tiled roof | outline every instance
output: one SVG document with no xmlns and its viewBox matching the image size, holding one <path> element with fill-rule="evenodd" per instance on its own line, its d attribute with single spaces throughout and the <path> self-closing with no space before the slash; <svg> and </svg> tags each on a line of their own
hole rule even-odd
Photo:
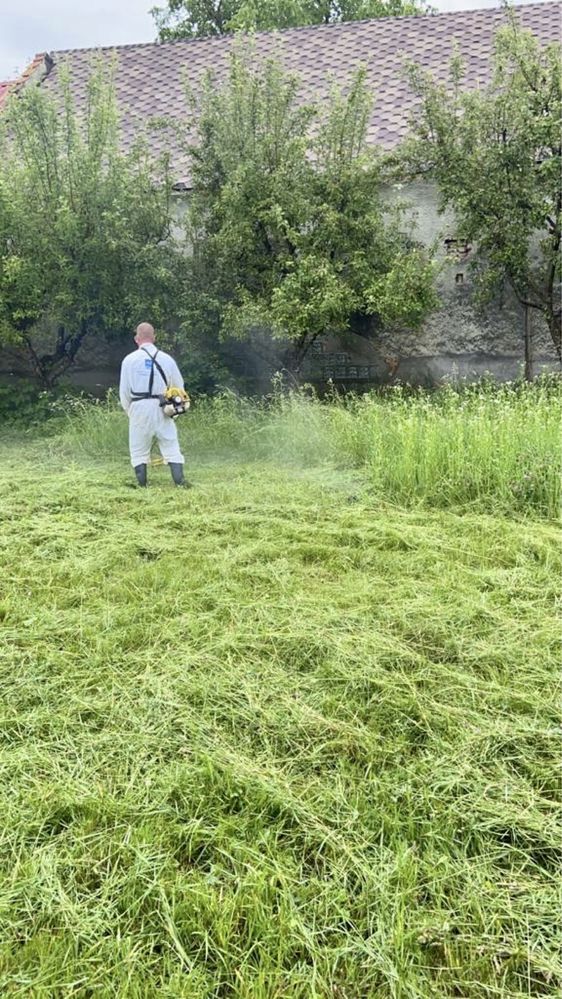
<svg viewBox="0 0 562 999">
<path fill-rule="evenodd" d="M 41 78 L 47 71 L 50 61 L 46 53 L 41 53 L 36 55 L 32 61 L 23 72 L 16 80 L 4 82 L 0 82 L 0 108 L 10 92 L 17 90 L 31 79 Z"/>
<path fill-rule="evenodd" d="M 489 8 L 419 17 L 401 17 L 256 33 L 253 42 L 256 60 L 279 53 L 286 68 L 300 76 L 299 98 L 304 102 L 326 97 L 334 80 L 344 86 L 355 69 L 364 65 L 375 100 L 368 131 L 369 142 L 389 148 L 405 136 L 415 100 L 404 78 L 404 62 L 415 61 L 444 81 L 447 77 L 450 58 L 455 44 L 466 66 L 466 86 L 470 89 L 489 82 L 494 36 L 507 17 L 502 8 Z M 54 63 L 42 85 L 51 90 L 56 86 L 59 70 L 64 63 L 71 63 L 73 86 L 78 102 L 84 98 L 86 83 L 96 52 L 108 59 L 116 55 L 115 82 L 125 141 L 128 145 L 140 126 L 154 116 L 167 116 L 178 121 L 186 116 L 185 81 L 196 90 L 205 72 L 212 69 L 219 80 L 225 75 L 233 42 L 232 35 L 173 42 L 122 46 L 111 49 L 84 49 L 50 53 Z M 552 0 L 516 7 L 516 15 L 523 26 L 531 31 L 543 43 L 560 41 L 562 25 L 562 0 Z M 188 181 L 185 161 L 171 132 L 163 131 L 154 135 L 153 144 L 156 149 L 170 149 L 176 178 Z"/>
</svg>

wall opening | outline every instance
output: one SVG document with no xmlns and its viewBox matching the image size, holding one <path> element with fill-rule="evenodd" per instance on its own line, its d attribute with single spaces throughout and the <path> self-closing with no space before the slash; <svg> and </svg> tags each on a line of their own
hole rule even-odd
<svg viewBox="0 0 562 999">
<path fill-rule="evenodd" d="M 446 255 L 460 261 L 465 260 L 470 254 L 472 250 L 472 245 L 465 240 L 454 237 L 447 237 L 444 241 L 444 246 Z"/>
</svg>

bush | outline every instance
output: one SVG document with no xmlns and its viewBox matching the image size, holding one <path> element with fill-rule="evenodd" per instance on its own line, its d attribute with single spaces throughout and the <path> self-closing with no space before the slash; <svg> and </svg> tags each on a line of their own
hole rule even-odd
<svg viewBox="0 0 562 999">
<path fill-rule="evenodd" d="M 21 431 L 52 435 L 62 430 L 68 423 L 69 418 L 86 412 L 90 415 L 95 405 L 101 405 L 105 410 L 106 402 L 63 385 L 59 388 L 48 391 L 39 388 L 37 384 L 30 380 L 18 380 L 9 385 L 0 385 L 0 425 L 8 430 L 12 435 L 14 431 Z"/>
<path fill-rule="evenodd" d="M 0 385 L 0 421 L 3 426 L 28 428 L 41 426 L 58 412 L 60 394 L 39 389 L 35 382 L 24 380 L 7 385 Z"/>
</svg>

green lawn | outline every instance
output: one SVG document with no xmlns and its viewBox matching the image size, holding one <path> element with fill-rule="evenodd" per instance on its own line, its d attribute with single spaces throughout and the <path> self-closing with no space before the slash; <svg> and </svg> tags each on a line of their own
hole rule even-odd
<svg viewBox="0 0 562 999">
<path fill-rule="evenodd" d="M 2 813 L 0 908 L 0 995 L 29 997 L 163 997 L 261 999 L 411 999 L 558 996 L 562 975 L 555 929 L 561 843 L 558 768 L 562 734 L 555 704 L 560 632 L 554 608 L 560 580 L 558 528 L 543 514 L 516 516 L 483 505 L 437 509 L 431 499 L 392 506 L 366 468 L 335 462 L 329 456 L 292 462 L 231 446 L 229 458 L 210 460 L 202 444 L 188 467 L 196 489 L 174 492 L 165 469 L 154 469 L 149 491 L 131 490 L 120 422 L 113 457 L 100 436 L 103 421 L 121 419 L 103 413 L 81 449 L 72 430 L 57 440 L 14 439 L 1 446 L 0 531 L 3 570 L 0 585 L 0 805 Z M 318 441 L 315 430 L 300 425 L 302 439 Z M 188 457 L 191 429 L 186 420 L 184 432 Z"/>
</svg>

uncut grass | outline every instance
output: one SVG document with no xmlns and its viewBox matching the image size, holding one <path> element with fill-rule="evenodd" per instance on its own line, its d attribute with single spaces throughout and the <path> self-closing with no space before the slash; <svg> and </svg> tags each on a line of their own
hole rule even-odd
<svg viewBox="0 0 562 999">
<path fill-rule="evenodd" d="M 193 470 L 199 488 L 185 495 L 173 491 L 164 470 L 155 469 L 147 495 L 126 488 L 127 470 L 86 457 L 92 441 L 76 451 L 73 467 L 46 458 L 39 480 L 33 453 L 5 447 L 0 501 L 3 548 L 0 787 L 2 796 L 0 989 L 4 994 L 41 996 L 332 997 L 512 997 L 558 995 L 562 982 L 556 923 L 560 836 L 557 773 L 561 735 L 553 697 L 559 661 L 559 632 L 553 610 L 559 576 L 558 531 L 548 522 L 386 508 L 354 478 L 323 466 L 312 475 L 271 462 L 201 463 Z"/>
<path fill-rule="evenodd" d="M 264 460 L 313 468 L 328 465 L 346 469 L 358 468 L 379 500 L 407 507 L 449 508 L 555 518 L 559 516 L 561 469 L 560 435 L 562 411 L 559 381 L 547 379 L 543 382 L 469 386 L 459 391 L 448 387 L 432 393 L 408 391 L 400 386 L 382 396 L 373 394 L 323 403 L 305 393 L 277 394 L 259 403 L 228 394 L 199 402 L 193 413 L 179 424 L 188 454 L 204 459 Z M 74 411 L 63 435 L 70 453 L 95 458 L 126 453 L 126 421 L 111 403 Z"/>
</svg>

